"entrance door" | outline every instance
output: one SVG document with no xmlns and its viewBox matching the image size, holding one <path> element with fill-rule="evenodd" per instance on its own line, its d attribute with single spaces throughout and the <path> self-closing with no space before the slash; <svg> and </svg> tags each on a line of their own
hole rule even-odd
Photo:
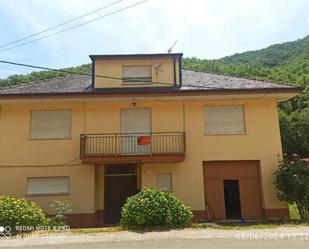
<svg viewBox="0 0 309 249">
<path fill-rule="evenodd" d="M 225 210 L 226 218 L 229 219 L 240 219 L 241 217 L 240 197 L 239 192 L 239 181 L 237 180 L 225 180 L 223 181 L 224 187 L 224 192 Z"/>
<path fill-rule="evenodd" d="M 104 193 L 104 223 L 109 224 L 115 224 L 119 223 L 120 219 L 121 209 L 125 203 L 128 197 L 137 193 L 137 182 L 136 165 L 105 165 Z"/>
<path fill-rule="evenodd" d="M 134 108 L 130 109 L 121 109 L 121 133 L 122 131 L 121 140 L 121 148 L 122 154 L 149 154 L 151 151 L 151 147 L 150 145 L 151 141 L 150 137 L 151 129 L 151 110 L 148 108 Z"/>
</svg>

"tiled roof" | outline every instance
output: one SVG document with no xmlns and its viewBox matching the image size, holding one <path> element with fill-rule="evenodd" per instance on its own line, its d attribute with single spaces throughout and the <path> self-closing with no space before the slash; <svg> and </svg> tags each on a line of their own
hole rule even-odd
<svg viewBox="0 0 309 249">
<path fill-rule="evenodd" d="M 173 88 L 173 91 L 202 90 L 239 90 L 270 89 L 295 90 L 296 87 L 279 84 L 261 81 L 246 79 L 201 72 L 197 72 L 188 70 L 182 70 L 182 79 L 183 83 L 181 88 Z M 0 95 L 11 94 L 25 94 L 56 93 L 76 93 L 89 92 L 93 91 L 91 88 L 91 76 L 77 75 L 55 78 L 38 82 L 17 85 L 0 89 Z M 112 91 L 117 93 L 117 88 Z M 121 93 L 125 91 L 125 89 L 121 89 Z M 133 91 L 132 87 L 129 91 Z"/>
<path fill-rule="evenodd" d="M 0 90 L 0 94 L 16 94 L 21 93 L 19 94 L 44 93 L 52 93 L 71 92 L 69 93 L 76 92 L 82 92 L 86 90 L 91 84 L 91 76 L 75 75 L 71 75 L 73 76 L 60 77 L 31 83 L 27 83 L 4 88 Z"/>
<path fill-rule="evenodd" d="M 182 70 L 183 80 L 183 85 L 182 90 L 190 89 L 194 89 L 198 86 L 202 89 L 254 89 L 277 88 L 291 88 L 291 86 L 280 84 L 272 83 L 264 81 L 260 81 L 243 78 L 239 78 L 235 77 L 221 75 L 202 72 L 198 72 L 187 70 Z"/>
</svg>

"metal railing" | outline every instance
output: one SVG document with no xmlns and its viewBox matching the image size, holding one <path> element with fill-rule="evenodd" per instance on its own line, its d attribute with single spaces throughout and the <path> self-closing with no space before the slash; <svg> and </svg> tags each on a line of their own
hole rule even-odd
<svg viewBox="0 0 309 249">
<path fill-rule="evenodd" d="M 185 154 L 185 132 L 154 132 L 152 133 L 117 133 L 95 134 L 80 134 L 80 157 L 89 157 L 94 156 L 98 157 L 103 156 L 113 156 L 136 155 L 144 155 L 167 154 Z"/>
</svg>

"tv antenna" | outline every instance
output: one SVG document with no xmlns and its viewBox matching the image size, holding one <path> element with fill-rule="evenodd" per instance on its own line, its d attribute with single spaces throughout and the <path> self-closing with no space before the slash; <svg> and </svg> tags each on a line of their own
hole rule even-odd
<svg viewBox="0 0 309 249">
<path fill-rule="evenodd" d="M 155 67 L 155 72 L 157 76 L 159 72 L 163 70 L 161 68 L 162 64 L 164 64 L 166 60 L 164 60 L 164 61 L 160 63 L 160 64 Z M 169 55 L 172 51 L 172 50 L 176 44 L 177 42 L 177 40 L 175 40 L 171 47 L 168 49 L 168 53 Z"/>
<path fill-rule="evenodd" d="M 168 53 L 171 53 L 173 49 L 177 42 L 177 40 L 175 40 L 175 41 L 172 45 L 168 50 Z"/>
</svg>

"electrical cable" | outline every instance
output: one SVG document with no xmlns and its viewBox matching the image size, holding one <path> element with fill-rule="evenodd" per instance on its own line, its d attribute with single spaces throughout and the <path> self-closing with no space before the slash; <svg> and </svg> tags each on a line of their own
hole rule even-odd
<svg viewBox="0 0 309 249">
<path fill-rule="evenodd" d="M 0 50 L 0 53 L 3 52 L 11 50 L 19 47 L 24 46 L 43 39 L 49 38 L 49 37 L 63 33 L 79 27 L 96 21 L 101 19 L 115 14 L 128 9 L 132 8 L 145 2 L 149 0 L 142 0 L 144 1 L 140 1 L 128 6 L 122 8 L 112 12 L 106 14 L 87 21 L 71 27 L 63 29 L 57 32 L 52 33 L 27 42 L 22 43 L 15 46 L 5 48 Z"/>
<path fill-rule="evenodd" d="M 104 9 L 108 8 L 121 2 L 125 0 L 119 0 L 112 3 L 96 9 L 90 12 L 88 12 L 82 15 L 66 21 L 50 27 L 35 33 L 19 39 L 13 41 L 2 45 L 0 45 L 0 49 L 20 42 L 36 36 L 40 34 L 45 33 L 52 30 L 68 24 L 76 21 L 85 17 L 89 15 L 91 15 Z"/>
</svg>

